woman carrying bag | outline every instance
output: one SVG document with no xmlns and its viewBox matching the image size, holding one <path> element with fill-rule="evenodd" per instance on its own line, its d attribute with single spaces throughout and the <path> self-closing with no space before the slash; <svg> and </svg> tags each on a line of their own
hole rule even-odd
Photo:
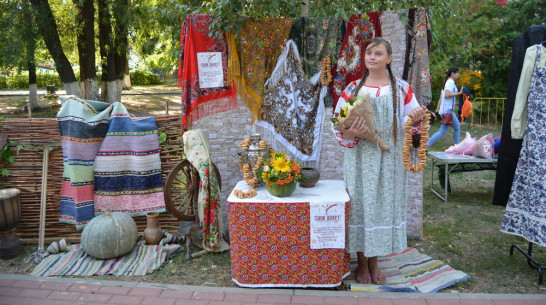
<svg viewBox="0 0 546 305">
<path fill-rule="evenodd" d="M 459 91 L 456 86 L 455 81 L 459 76 L 459 69 L 455 67 L 451 67 L 446 71 L 446 75 L 442 92 L 441 98 L 436 110 L 439 112 L 442 117 L 440 129 L 428 140 L 428 148 L 432 145 L 447 133 L 449 126 L 453 127 L 453 135 L 454 145 L 459 144 L 460 140 L 460 124 L 454 111 L 456 96 L 463 94 L 463 90 Z"/>
</svg>

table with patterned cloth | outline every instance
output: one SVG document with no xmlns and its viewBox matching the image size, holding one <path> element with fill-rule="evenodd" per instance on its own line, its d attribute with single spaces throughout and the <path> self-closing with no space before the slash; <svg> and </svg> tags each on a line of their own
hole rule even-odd
<svg viewBox="0 0 546 305">
<path fill-rule="evenodd" d="M 311 204 L 344 205 L 345 221 L 345 232 L 347 224 L 349 207 L 349 198 L 344 181 L 339 180 L 321 180 L 313 188 L 303 188 L 298 185 L 292 196 L 282 198 L 273 196 L 266 191 L 265 186 L 256 187 L 257 196 L 246 199 L 237 198 L 232 192 L 228 199 L 229 224 L 231 251 L 231 268 L 233 281 L 243 287 L 335 287 L 340 285 L 342 281 L 350 272 L 350 258 L 343 248 L 311 249 L 310 208 Z M 247 191 L 249 187 L 243 180 L 234 187 L 238 190 Z"/>
</svg>

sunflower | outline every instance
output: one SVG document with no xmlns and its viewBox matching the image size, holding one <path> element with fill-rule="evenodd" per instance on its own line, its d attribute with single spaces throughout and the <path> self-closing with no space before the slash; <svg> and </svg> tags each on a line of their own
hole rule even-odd
<svg viewBox="0 0 546 305">
<path fill-rule="evenodd" d="M 291 170 L 289 162 L 288 162 L 282 157 L 278 157 L 274 159 L 273 164 L 273 168 L 278 172 L 288 172 Z"/>
</svg>

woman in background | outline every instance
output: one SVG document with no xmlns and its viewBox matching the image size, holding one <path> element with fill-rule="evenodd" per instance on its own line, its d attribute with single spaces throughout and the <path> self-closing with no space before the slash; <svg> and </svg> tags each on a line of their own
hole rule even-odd
<svg viewBox="0 0 546 305">
<path fill-rule="evenodd" d="M 452 125 L 446 125 L 442 124 L 438 132 L 435 133 L 428 141 L 428 148 L 435 143 L 446 134 L 450 126 L 453 128 L 453 137 L 454 145 L 459 144 L 460 140 L 460 124 L 454 109 L 456 100 L 456 96 L 459 96 L 463 94 L 463 90 L 459 91 L 456 86 L 455 81 L 459 76 L 459 69 L 456 67 L 450 67 L 446 72 L 446 76 L 444 82 L 444 98 L 440 100 L 436 110 L 441 115 L 448 113 L 452 114 Z"/>
</svg>

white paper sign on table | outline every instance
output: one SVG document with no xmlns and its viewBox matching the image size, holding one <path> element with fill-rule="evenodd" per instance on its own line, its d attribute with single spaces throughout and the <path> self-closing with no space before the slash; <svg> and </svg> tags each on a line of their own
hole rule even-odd
<svg viewBox="0 0 546 305">
<path fill-rule="evenodd" d="M 341 202 L 322 202 L 318 203 L 310 203 L 310 248 L 313 249 L 327 249 L 326 248 L 339 249 L 345 248 L 345 203 Z"/>
<path fill-rule="evenodd" d="M 197 57 L 199 77 L 199 88 L 206 88 L 223 87 L 224 85 L 223 69 L 221 52 L 198 52 Z"/>
</svg>

